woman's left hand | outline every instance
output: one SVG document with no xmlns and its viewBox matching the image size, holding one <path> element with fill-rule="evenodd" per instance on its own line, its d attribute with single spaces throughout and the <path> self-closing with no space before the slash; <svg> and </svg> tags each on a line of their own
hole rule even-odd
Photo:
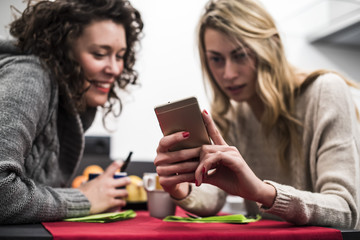
<svg viewBox="0 0 360 240">
<path fill-rule="evenodd" d="M 200 147 L 191 149 L 187 149 L 176 151 L 170 152 L 169 149 L 178 143 L 185 140 L 189 137 L 189 132 L 178 132 L 167 136 L 165 136 L 160 140 L 159 145 L 157 149 L 157 154 L 154 163 L 156 166 L 156 170 L 159 176 L 159 181 L 165 191 L 169 192 L 172 197 L 178 199 L 182 199 L 186 197 L 189 193 L 189 182 L 194 182 L 194 173 L 199 162 L 191 159 L 197 159 L 199 155 Z"/>
<path fill-rule="evenodd" d="M 91 204 L 90 214 L 96 214 L 115 209 L 119 210 L 119 209 L 127 204 L 125 198 L 129 195 L 125 187 L 127 185 L 131 182 L 129 177 L 125 177 L 117 179 L 114 178 L 114 175 L 117 170 L 121 169 L 122 163 L 115 161 L 106 168 L 105 172 L 100 175 L 94 179 L 83 184 L 78 189 L 87 197 Z"/>
</svg>

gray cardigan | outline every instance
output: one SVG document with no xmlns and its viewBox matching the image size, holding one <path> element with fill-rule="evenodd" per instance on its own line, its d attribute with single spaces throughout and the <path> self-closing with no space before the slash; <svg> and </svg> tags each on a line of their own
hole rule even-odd
<svg viewBox="0 0 360 240">
<path fill-rule="evenodd" d="M 80 216 L 89 214 L 90 202 L 79 190 L 69 188 L 71 179 L 82 157 L 84 146 L 84 130 L 91 125 L 96 113 L 96 108 L 90 109 L 83 116 L 67 114 L 59 101 L 58 84 L 35 56 L 22 54 L 8 41 L 0 40 L 0 224 L 23 223 L 29 223 L 60 220 L 64 218 Z"/>
</svg>

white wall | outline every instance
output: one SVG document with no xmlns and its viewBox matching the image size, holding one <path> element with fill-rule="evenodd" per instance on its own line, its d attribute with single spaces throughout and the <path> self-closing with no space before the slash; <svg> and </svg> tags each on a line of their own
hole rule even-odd
<svg viewBox="0 0 360 240">
<path fill-rule="evenodd" d="M 142 14 L 145 25 L 144 31 L 145 35 L 136 66 L 142 86 L 137 89 L 133 89 L 133 94 L 125 98 L 125 107 L 121 116 L 113 125 L 117 128 L 115 133 L 108 133 L 103 129 L 100 116 L 89 130 L 87 135 L 112 135 L 111 157 L 114 159 L 125 158 L 129 150 L 134 150 L 134 160 L 143 160 L 152 161 L 155 156 L 157 144 L 162 135 L 153 110 L 154 106 L 168 101 L 182 98 L 193 95 L 198 97 L 201 107 L 208 108 L 208 104 L 203 88 L 195 40 L 195 27 L 206 0 L 131 0 L 133 4 Z M 313 4 L 322 0 L 289 1 L 285 0 L 261 0 L 277 21 L 285 46 L 290 61 L 296 65 L 307 69 L 328 68 L 338 71 L 353 79 L 360 80 L 360 70 L 358 66 L 360 61 L 360 49 L 326 44 L 309 44 L 306 39 L 305 30 L 309 28 L 312 22 L 318 22 L 322 16 L 311 16 L 315 19 L 299 19 L 299 15 Z M 0 4 L 1 28 L 0 35 L 7 35 L 2 27 L 6 24 L 10 17 L 6 10 L 10 3 L 21 4 L 21 0 L 2 0 Z"/>
<path fill-rule="evenodd" d="M 133 5 L 141 12 L 145 25 L 142 46 L 136 68 L 139 72 L 139 79 L 142 86 L 138 89 L 134 89 L 132 97 L 128 98 L 122 114 L 118 120 L 116 133 L 112 134 L 112 148 L 111 155 L 113 159 L 125 158 L 129 150 L 134 150 L 134 160 L 144 160 L 153 161 L 156 153 L 157 144 L 162 135 L 154 111 L 154 106 L 165 103 L 171 100 L 180 99 L 189 96 L 197 96 L 201 107 L 207 107 L 207 102 L 203 88 L 199 62 L 196 54 L 195 33 L 196 24 L 206 0 L 183 0 L 179 1 L 159 0 L 132 0 Z M 89 129 L 88 134 L 97 135 L 105 134 L 100 123 Z"/>
<path fill-rule="evenodd" d="M 10 7 L 11 5 L 15 7 L 21 11 L 25 8 L 26 5 L 24 4 L 22 0 L 1 0 L 0 3 L 0 37 L 5 37 L 5 38 L 9 36 L 8 29 L 7 25 L 13 20 L 12 15 L 10 11 Z"/>
</svg>

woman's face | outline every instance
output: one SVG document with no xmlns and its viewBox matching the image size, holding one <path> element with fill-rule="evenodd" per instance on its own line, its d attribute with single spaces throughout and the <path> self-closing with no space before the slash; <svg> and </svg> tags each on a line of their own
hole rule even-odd
<svg viewBox="0 0 360 240">
<path fill-rule="evenodd" d="M 108 98 L 109 92 L 116 78 L 122 73 L 124 66 L 124 57 L 126 50 L 126 35 L 124 27 L 122 24 L 117 24 L 110 20 L 95 21 L 89 25 L 84 29 L 83 33 L 79 38 L 75 40 L 73 49 L 75 58 L 81 66 L 87 80 L 85 83 L 84 89 L 90 88 L 85 92 L 86 105 L 92 107 L 101 106 L 105 104 Z"/>
<path fill-rule="evenodd" d="M 224 34 L 219 31 L 209 28 L 207 28 L 204 33 L 204 37 L 206 60 L 211 72 L 217 83 L 226 95 L 230 98 L 238 102 L 249 101 L 256 95 L 255 88 L 257 76 L 255 67 L 256 63 L 255 56 L 249 48 L 241 46 L 232 41 Z"/>
</svg>

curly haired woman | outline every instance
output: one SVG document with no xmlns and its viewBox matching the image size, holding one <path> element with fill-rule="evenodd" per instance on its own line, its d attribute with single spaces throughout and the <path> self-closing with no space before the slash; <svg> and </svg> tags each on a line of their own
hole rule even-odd
<svg viewBox="0 0 360 240">
<path fill-rule="evenodd" d="M 126 0 L 61 0 L 56 1 L 38 1 L 33 5 L 30 0 L 26 9 L 18 19 L 11 23 L 10 32 L 14 39 L 0 41 L 0 216 L 0 224 L 46 222 L 104 212 L 113 208 L 120 208 L 125 205 L 124 197 L 128 195 L 125 189 L 116 189 L 130 183 L 128 178 L 114 179 L 113 174 L 121 167 L 121 163 L 115 162 L 109 166 L 101 176 L 80 186 L 76 189 L 70 188 L 70 182 L 82 156 L 84 148 L 84 133 L 93 122 L 97 107 L 105 108 L 103 119 L 111 112 L 118 117 L 122 106 L 118 91 L 125 88 L 130 84 L 137 84 L 137 74 L 134 68 L 136 48 L 141 36 L 143 23 L 139 12 Z"/>
</svg>

